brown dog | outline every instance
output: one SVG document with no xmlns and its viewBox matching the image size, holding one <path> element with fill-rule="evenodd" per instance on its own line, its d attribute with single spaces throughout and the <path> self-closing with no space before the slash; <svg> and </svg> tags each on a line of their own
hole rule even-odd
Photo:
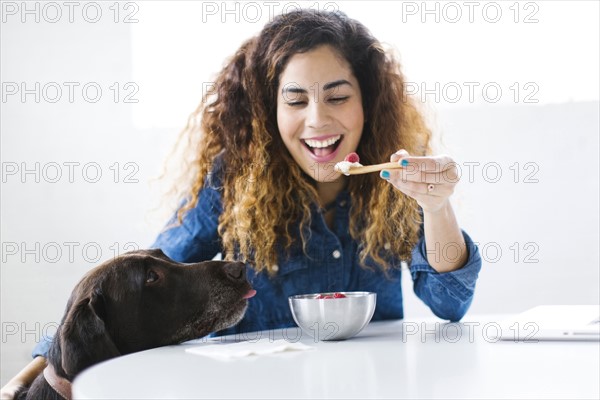
<svg viewBox="0 0 600 400">
<path fill-rule="evenodd" d="M 219 261 L 211 261 L 194 264 L 183 264 L 171 261 L 160 249 L 130 252 L 106 262 L 87 273 L 74 289 L 66 307 L 65 314 L 54 338 L 48 354 L 48 367 L 34 381 L 28 391 L 17 393 L 16 399 L 70 399 L 70 383 L 76 375 L 89 366 L 114 357 L 151 348 L 178 343 L 207 335 L 208 333 L 230 327 L 241 319 L 247 307 L 247 300 L 256 293 L 247 281 L 244 264 Z"/>
</svg>

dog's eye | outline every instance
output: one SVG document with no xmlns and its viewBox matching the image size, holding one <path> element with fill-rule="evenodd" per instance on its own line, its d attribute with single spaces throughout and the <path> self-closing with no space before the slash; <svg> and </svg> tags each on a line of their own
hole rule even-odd
<svg viewBox="0 0 600 400">
<path fill-rule="evenodd" d="M 146 279 L 146 283 L 149 284 L 155 283 L 159 279 L 159 275 L 153 270 L 149 270 L 147 273 Z"/>
</svg>

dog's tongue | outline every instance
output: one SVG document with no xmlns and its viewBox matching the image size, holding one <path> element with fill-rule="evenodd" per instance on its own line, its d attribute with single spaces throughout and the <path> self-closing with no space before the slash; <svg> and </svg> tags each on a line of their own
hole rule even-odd
<svg viewBox="0 0 600 400">
<path fill-rule="evenodd" d="M 250 290 L 249 290 L 247 294 L 242 298 L 247 299 L 248 299 L 252 297 L 257 293 L 256 290 L 252 289 Z"/>
</svg>

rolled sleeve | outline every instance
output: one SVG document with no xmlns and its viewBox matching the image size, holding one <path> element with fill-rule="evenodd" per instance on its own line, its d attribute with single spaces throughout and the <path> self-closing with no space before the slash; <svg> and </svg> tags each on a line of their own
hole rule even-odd
<svg viewBox="0 0 600 400">
<path fill-rule="evenodd" d="M 53 336 L 42 336 L 42 339 L 37 343 L 33 349 L 32 354 L 32 358 L 37 358 L 35 357 L 41 356 L 47 358 L 48 353 L 53 340 Z"/>
<path fill-rule="evenodd" d="M 427 252 L 423 236 L 413 250 L 410 270 L 413 280 L 415 293 L 433 312 L 438 317 L 452 321 L 458 321 L 465 315 L 472 302 L 477 278 L 482 265 L 479 249 L 469 236 L 463 231 L 463 235 L 468 252 L 468 258 L 466 264 L 458 270 L 442 273 L 437 272 L 427 261 Z"/>
</svg>

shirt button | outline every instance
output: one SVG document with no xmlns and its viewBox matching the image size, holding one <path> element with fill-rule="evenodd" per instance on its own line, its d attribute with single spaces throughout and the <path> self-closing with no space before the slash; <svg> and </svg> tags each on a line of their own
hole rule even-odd
<svg viewBox="0 0 600 400">
<path fill-rule="evenodd" d="M 342 207 L 345 207 L 346 205 L 346 201 L 344 200 L 342 200 L 339 205 Z"/>
<path fill-rule="evenodd" d="M 332 254 L 332 255 L 335 259 L 339 259 L 341 256 L 341 252 L 338 250 L 334 250 Z"/>
<path fill-rule="evenodd" d="M 274 272 L 278 272 L 279 268 L 278 265 L 273 265 L 272 267 L 272 271 Z"/>
</svg>

